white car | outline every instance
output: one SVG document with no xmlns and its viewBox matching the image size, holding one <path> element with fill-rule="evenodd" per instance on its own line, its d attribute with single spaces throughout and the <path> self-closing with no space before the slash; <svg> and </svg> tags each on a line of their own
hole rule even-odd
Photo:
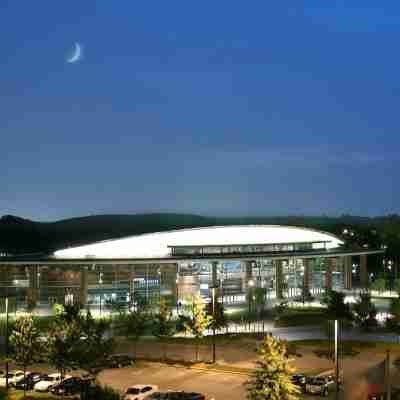
<svg viewBox="0 0 400 400">
<path fill-rule="evenodd" d="M 126 400 L 141 400 L 153 393 L 158 391 L 158 386 L 154 385 L 136 385 L 128 388 L 125 392 L 123 399 Z"/>
<path fill-rule="evenodd" d="M 12 386 L 24 378 L 24 372 L 20 370 L 15 370 L 13 371 L 9 371 L 8 376 L 8 382 L 9 386 Z M 6 385 L 6 376 L 5 374 L 1 376 L 0 381 L 0 387 L 5 387 Z M 31 372 L 27 371 L 26 370 L 26 375 L 27 375 Z"/>
<path fill-rule="evenodd" d="M 328 396 L 329 392 L 333 390 L 334 390 L 336 383 L 335 385 L 335 380 L 333 376 L 321 376 L 317 377 L 314 377 L 309 380 L 306 384 L 306 393 L 315 394 L 319 394 L 323 396 Z"/>
<path fill-rule="evenodd" d="M 61 379 L 61 374 L 59 373 L 52 373 L 54 374 L 49 374 L 47 378 L 38 382 L 34 385 L 34 389 L 35 391 L 46 392 L 50 390 L 53 386 L 58 384 L 62 382 L 64 380 L 71 377 L 72 376 L 67 375 L 62 378 L 64 379 Z"/>
</svg>

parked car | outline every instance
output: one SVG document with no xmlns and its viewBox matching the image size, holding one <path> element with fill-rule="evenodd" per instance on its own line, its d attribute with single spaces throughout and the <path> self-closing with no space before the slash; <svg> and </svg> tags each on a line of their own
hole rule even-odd
<svg viewBox="0 0 400 400">
<path fill-rule="evenodd" d="M 77 377 L 70 377 L 55 385 L 50 389 L 51 393 L 57 395 L 72 395 L 80 393 L 82 389 L 83 382 L 81 378 Z"/>
<path fill-rule="evenodd" d="M 61 374 L 59 373 L 54 373 L 47 376 L 46 380 L 42 380 L 37 383 L 33 386 L 35 391 L 46 392 L 50 390 L 54 385 L 56 385 L 62 381 L 63 380 L 72 377 L 68 375 L 61 379 Z"/>
<path fill-rule="evenodd" d="M 307 381 L 307 377 L 303 374 L 293 374 L 291 378 L 292 383 L 300 387 L 304 392 Z"/>
<path fill-rule="evenodd" d="M 116 354 L 109 356 L 107 360 L 107 366 L 111 368 L 120 368 L 133 365 L 135 361 L 133 357 L 127 354 Z"/>
<path fill-rule="evenodd" d="M 17 382 L 14 386 L 16 389 L 23 390 L 32 390 L 35 384 L 42 380 L 46 380 L 48 377 L 48 375 L 36 372 L 33 372 L 29 374 L 24 378 Z"/>
<path fill-rule="evenodd" d="M 323 396 L 328 396 L 329 392 L 333 390 L 336 386 L 335 381 L 333 376 L 329 375 L 330 376 L 323 376 L 310 378 L 310 379 L 306 384 L 306 393 L 315 394 L 319 394 Z"/>
<path fill-rule="evenodd" d="M 10 371 L 8 374 L 8 382 L 9 386 L 13 386 L 17 383 L 24 378 L 24 371 L 18 370 L 13 370 L 15 371 Z M 6 376 L 5 374 L 1 377 L 0 378 L 0 387 L 5 387 L 6 385 Z M 28 374 L 31 372 L 27 371 L 26 370 L 26 374 Z"/>
<path fill-rule="evenodd" d="M 158 386 L 154 385 L 136 385 L 128 388 L 125 392 L 123 399 L 126 400 L 141 400 L 145 398 L 149 395 L 153 393 L 158 391 Z"/>
<path fill-rule="evenodd" d="M 202 394 L 194 392 L 174 391 L 170 391 L 168 392 L 155 392 L 145 397 L 145 400 L 205 400 L 205 396 Z"/>
</svg>

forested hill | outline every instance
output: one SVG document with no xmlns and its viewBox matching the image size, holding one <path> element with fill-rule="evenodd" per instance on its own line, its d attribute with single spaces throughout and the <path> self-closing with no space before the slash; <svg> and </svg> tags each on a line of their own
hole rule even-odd
<svg viewBox="0 0 400 400">
<path fill-rule="evenodd" d="M 120 215 L 102 215 L 82 217 L 62 220 L 54 222 L 37 222 L 10 215 L 0 217 L 0 252 L 14 255 L 33 253 L 49 253 L 57 249 L 109 239 L 139 234 L 182 228 L 221 225 L 256 224 L 271 224 L 301 226 L 324 230 L 340 236 L 344 229 L 353 229 L 357 233 L 349 239 L 360 245 L 368 243 L 369 247 L 380 246 L 382 239 L 390 243 L 392 247 L 400 247 L 400 217 L 396 215 L 374 218 L 350 216 L 344 216 L 336 218 L 323 216 L 319 217 L 294 216 L 280 217 L 206 217 L 187 214 L 154 213 L 152 214 Z"/>
</svg>

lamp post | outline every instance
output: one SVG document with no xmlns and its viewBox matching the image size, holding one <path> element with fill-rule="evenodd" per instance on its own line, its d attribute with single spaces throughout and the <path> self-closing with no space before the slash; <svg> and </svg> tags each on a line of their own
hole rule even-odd
<svg viewBox="0 0 400 400">
<path fill-rule="evenodd" d="M 9 384 L 9 363 L 8 359 L 9 337 L 9 315 L 8 311 L 9 301 L 8 295 L 5 299 L 6 317 L 6 336 L 5 341 L 6 369 L 6 390 L 8 390 Z"/>
<path fill-rule="evenodd" d="M 213 331 L 212 350 L 212 363 L 215 363 L 216 359 L 216 354 L 215 335 L 215 293 L 217 288 L 216 286 L 212 286 L 211 288 L 212 292 L 212 306 L 213 326 Z"/>
<path fill-rule="evenodd" d="M 177 318 L 179 314 L 179 286 L 178 288 L 179 281 L 178 276 L 175 281 L 176 285 L 176 308 Z"/>
</svg>

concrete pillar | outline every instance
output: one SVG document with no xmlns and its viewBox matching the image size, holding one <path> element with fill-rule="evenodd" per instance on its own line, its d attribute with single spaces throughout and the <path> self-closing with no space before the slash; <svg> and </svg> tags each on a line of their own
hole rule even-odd
<svg viewBox="0 0 400 400">
<path fill-rule="evenodd" d="M 0 286 L 4 286 L 5 287 L 10 285 L 10 275 L 9 267 L 6 265 L 1 265 L 0 268 Z"/>
<path fill-rule="evenodd" d="M 282 260 L 276 260 L 274 261 L 275 267 L 275 278 L 276 294 L 276 298 L 279 299 L 283 299 L 283 279 L 282 264 Z"/>
<path fill-rule="evenodd" d="M 40 299 L 46 303 L 50 303 L 49 294 L 48 273 L 48 268 L 49 267 L 45 266 L 40 268 L 40 274 L 39 285 L 41 290 L 40 291 Z"/>
<path fill-rule="evenodd" d="M 325 289 L 332 289 L 332 274 L 334 258 L 327 258 L 323 261 L 325 261 Z"/>
<path fill-rule="evenodd" d="M 87 306 L 88 294 L 88 268 L 87 266 L 83 266 L 80 273 L 80 290 L 79 297 L 80 303 L 82 307 L 86 307 Z"/>
<path fill-rule="evenodd" d="M 134 271 L 130 271 L 128 272 L 129 288 L 129 307 L 131 307 L 133 305 L 134 301 L 134 295 L 135 297 L 134 288 L 134 283 L 135 273 Z"/>
<path fill-rule="evenodd" d="M 243 261 L 241 262 L 242 270 L 242 291 L 243 293 L 247 293 L 248 287 L 248 282 L 253 278 L 252 273 L 252 261 Z"/>
<path fill-rule="evenodd" d="M 39 299 L 39 277 L 38 272 L 39 274 L 39 269 L 37 265 L 27 266 L 28 270 L 28 274 L 29 284 L 28 295 L 29 299 L 26 299 L 30 302 L 36 304 L 36 303 Z"/>
<path fill-rule="evenodd" d="M 212 263 L 212 274 L 211 279 L 213 288 L 218 286 L 218 277 L 217 270 L 218 262 L 214 261 Z"/>
<path fill-rule="evenodd" d="M 368 280 L 369 282 L 368 276 L 367 259 L 367 255 L 360 255 L 360 284 L 361 288 L 365 289 L 368 288 Z"/>
<path fill-rule="evenodd" d="M 310 285 L 312 273 L 312 259 L 303 259 L 304 271 L 304 289 L 306 292 L 310 290 Z"/>
<path fill-rule="evenodd" d="M 343 267 L 344 283 L 344 287 L 347 291 L 352 289 L 352 257 L 350 256 L 347 256 L 343 257 L 344 261 Z"/>
</svg>

